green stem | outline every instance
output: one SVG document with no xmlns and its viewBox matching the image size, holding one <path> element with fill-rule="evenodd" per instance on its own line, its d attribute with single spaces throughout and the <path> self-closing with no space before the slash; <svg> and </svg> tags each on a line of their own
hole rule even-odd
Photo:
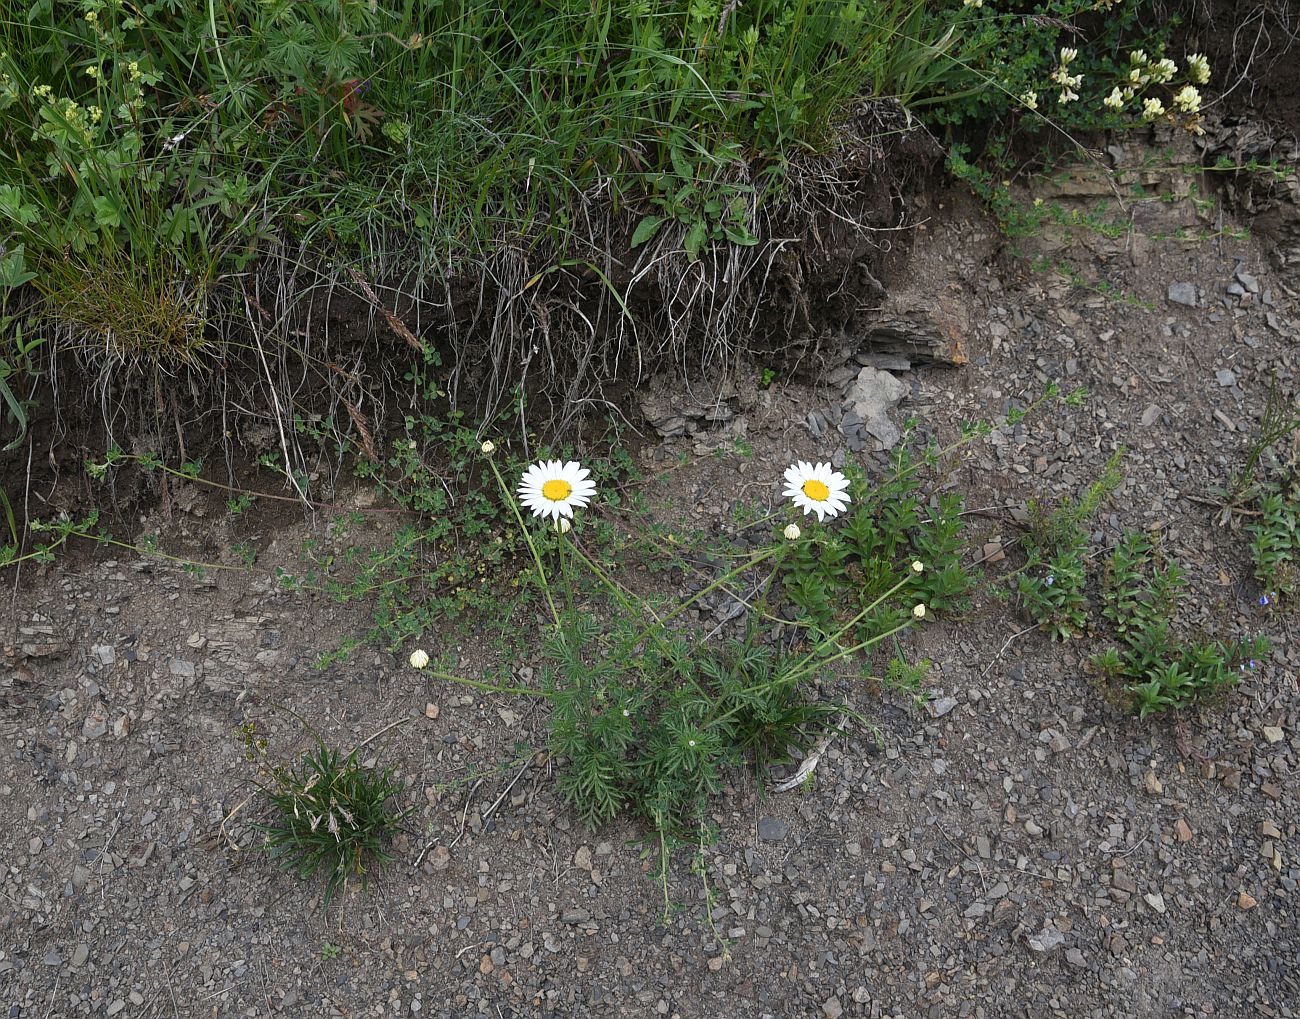
<svg viewBox="0 0 1300 1019">
<path fill-rule="evenodd" d="M 854 627 L 880 604 L 912 581 L 912 576 L 910 572 L 904 579 L 882 594 L 841 627 L 838 631 L 826 638 L 829 643 L 837 643 L 840 638 Z M 815 648 L 808 652 L 794 668 L 800 671 L 816 654 Z"/>
<path fill-rule="evenodd" d="M 540 583 L 557 630 L 562 630 L 561 618 L 556 607 L 551 591 L 549 582 L 533 537 L 524 520 L 518 506 L 495 463 L 489 456 L 488 463 L 525 539 L 537 569 Z"/>
<path fill-rule="evenodd" d="M 824 668 L 840 660 L 848 657 L 875 644 L 884 639 L 895 635 L 911 627 L 914 623 L 914 619 L 909 619 L 890 630 L 877 635 L 850 647 L 839 651 L 824 660 L 813 662 L 809 667 L 807 658 L 784 676 L 783 682 L 796 682 L 815 668 Z"/>
<path fill-rule="evenodd" d="M 643 602 L 639 604 L 633 602 L 633 597 L 630 592 L 605 572 L 595 561 L 586 555 L 574 540 L 571 546 L 572 550 L 582 561 L 612 593 L 623 609 L 629 613 L 640 611 L 649 612 L 656 620 L 656 625 L 659 625 L 658 617 L 654 614 L 652 607 Z"/>
<path fill-rule="evenodd" d="M 549 699 L 552 695 L 544 691 L 531 688 L 503 686 L 439 671 L 424 669 L 424 673 L 435 678 L 474 688 L 482 691 L 510 695 L 520 695 L 538 697 Z"/>
<path fill-rule="evenodd" d="M 690 598 L 682 602 L 667 615 L 642 631 L 633 643 L 633 646 L 646 638 L 656 627 L 661 628 L 712 592 L 733 578 L 776 554 L 772 547 L 759 553 L 732 570 L 721 576 Z"/>
</svg>

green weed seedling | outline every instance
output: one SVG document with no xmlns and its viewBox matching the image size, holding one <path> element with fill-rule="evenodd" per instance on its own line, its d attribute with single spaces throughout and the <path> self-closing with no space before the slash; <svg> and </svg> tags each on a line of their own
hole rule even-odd
<svg viewBox="0 0 1300 1019">
<path fill-rule="evenodd" d="M 1053 640 L 1064 640 L 1083 635 L 1088 625 L 1089 605 L 1086 593 L 1089 534 L 1085 524 L 1093 518 L 1102 504 L 1123 482 L 1120 466 L 1124 452 L 1121 448 L 1109 458 L 1101 476 L 1077 500 L 1068 499 L 1052 510 L 1033 499 L 1029 505 L 1030 527 L 1021 541 L 1027 556 L 1025 565 L 1015 573 L 1015 585 L 1023 610 L 1032 622 L 1043 627 Z"/>
<path fill-rule="evenodd" d="M 1108 560 L 1103 581 L 1103 615 L 1113 628 L 1120 645 L 1093 656 L 1092 667 L 1117 690 L 1124 706 L 1142 719 L 1167 712 L 1175 712 L 1217 700 L 1235 685 L 1242 670 L 1255 668 L 1270 646 L 1263 636 L 1231 643 L 1214 640 L 1192 640 L 1174 631 L 1174 620 L 1187 584 L 1178 563 L 1165 560 L 1148 536 L 1135 530 L 1126 533 Z"/>
<path fill-rule="evenodd" d="M 1259 517 L 1246 527 L 1251 536 L 1251 551 L 1255 578 L 1262 584 L 1261 606 L 1276 605 L 1300 592 L 1300 494 L 1294 486 L 1288 490 L 1279 485 L 1265 489 L 1257 504 Z"/>
</svg>

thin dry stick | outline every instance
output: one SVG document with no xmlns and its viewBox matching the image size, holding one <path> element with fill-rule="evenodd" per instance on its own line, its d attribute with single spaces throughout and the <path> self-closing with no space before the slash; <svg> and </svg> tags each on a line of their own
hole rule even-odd
<svg viewBox="0 0 1300 1019">
<path fill-rule="evenodd" d="M 485 822 L 491 816 L 520 779 L 532 766 L 534 758 L 530 757 L 519 771 L 482 815 L 482 818 Z"/>
<path fill-rule="evenodd" d="M 481 778 L 476 780 L 468 791 L 462 813 L 458 834 L 448 846 L 448 849 L 454 848 L 463 836 L 465 829 L 468 811 L 473 801 L 474 795 L 484 780 Z"/>
<path fill-rule="evenodd" d="M 978 857 L 972 855 L 967 851 L 965 847 L 955 840 L 946 832 L 942 826 L 936 824 L 935 826 L 946 841 L 961 852 L 965 858 L 975 865 L 986 897 L 988 892 L 988 888 L 983 869 Z"/>
<path fill-rule="evenodd" d="M 1038 629 L 1041 624 L 1035 624 L 1026 628 L 1011 635 L 1004 643 L 994 657 L 980 675 L 980 679 L 984 678 L 1013 642 L 1021 636 Z"/>
<path fill-rule="evenodd" d="M 412 720 L 416 716 L 408 716 L 408 717 L 396 720 L 355 746 L 350 753 L 354 754 L 372 742 L 385 734 L 391 730 Z"/>
</svg>

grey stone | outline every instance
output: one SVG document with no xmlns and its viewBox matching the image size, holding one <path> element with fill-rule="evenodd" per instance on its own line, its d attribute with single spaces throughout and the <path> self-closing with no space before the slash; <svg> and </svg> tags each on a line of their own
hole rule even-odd
<svg viewBox="0 0 1300 1019">
<path fill-rule="evenodd" d="M 104 735 L 108 729 L 107 711 L 102 703 L 96 702 L 92 706 L 89 714 L 84 721 L 82 731 L 83 737 L 87 739 L 95 739 Z"/>
<path fill-rule="evenodd" d="M 958 702 L 954 697 L 948 696 L 944 696 L 931 702 L 930 707 L 931 715 L 936 718 L 941 717 L 949 713 L 957 706 Z"/>
<path fill-rule="evenodd" d="M 1221 369 L 1216 372 L 1216 379 L 1220 387 L 1227 388 L 1235 385 L 1237 380 L 1234 372 L 1228 369 Z"/>
<path fill-rule="evenodd" d="M 1197 290 L 1195 284 L 1190 282 L 1179 282 L 1168 285 L 1167 295 L 1170 302 L 1194 308 L 1198 303 L 1197 296 Z"/>
<path fill-rule="evenodd" d="M 761 817 L 757 824 L 757 835 L 762 840 L 772 842 L 779 842 L 786 838 L 790 831 L 789 823 L 781 819 L 769 817 Z"/>
<path fill-rule="evenodd" d="M 1065 943 L 1065 935 L 1053 927 L 1045 927 L 1040 933 L 1028 936 L 1027 943 L 1034 952 L 1045 954 L 1053 951 Z"/>
<path fill-rule="evenodd" d="M 910 387 L 887 372 L 871 367 L 863 367 L 845 393 L 844 404 L 846 412 L 839 429 L 849 438 L 853 425 L 860 421 L 863 431 L 877 440 L 883 449 L 891 449 L 901 437 L 901 431 L 888 419 L 888 412 L 910 393 Z"/>
</svg>

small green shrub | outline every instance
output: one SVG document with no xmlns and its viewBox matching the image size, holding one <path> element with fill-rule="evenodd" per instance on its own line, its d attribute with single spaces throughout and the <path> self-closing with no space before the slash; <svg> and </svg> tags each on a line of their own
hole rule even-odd
<svg viewBox="0 0 1300 1019">
<path fill-rule="evenodd" d="M 387 848 L 412 808 L 402 809 L 394 805 L 404 788 L 390 767 L 367 769 L 359 765 L 356 749 L 346 755 L 326 745 L 320 737 L 298 766 L 285 768 L 268 761 L 265 741 L 256 736 L 251 723 L 242 730 L 249 760 L 260 764 L 260 788 L 269 805 L 270 819 L 258 825 L 267 852 L 282 868 L 305 880 L 323 872 L 326 878 L 323 905 L 327 906 L 349 878 L 357 877 L 365 888 L 373 871 L 380 870 L 392 858 Z"/>
<path fill-rule="evenodd" d="M 1147 535 L 1128 531 L 1117 546 L 1107 564 L 1103 582 L 1103 615 L 1111 624 L 1122 646 L 1104 651 L 1092 659 L 1093 668 L 1118 689 L 1124 706 L 1142 718 L 1212 702 L 1236 684 L 1240 670 L 1256 667 L 1258 659 L 1268 652 L 1268 640 L 1262 637 L 1230 643 L 1213 640 L 1191 640 L 1174 632 L 1174 620 L 1186 586 L 1179 564 L 1164 560 Z"/>
</svg>

